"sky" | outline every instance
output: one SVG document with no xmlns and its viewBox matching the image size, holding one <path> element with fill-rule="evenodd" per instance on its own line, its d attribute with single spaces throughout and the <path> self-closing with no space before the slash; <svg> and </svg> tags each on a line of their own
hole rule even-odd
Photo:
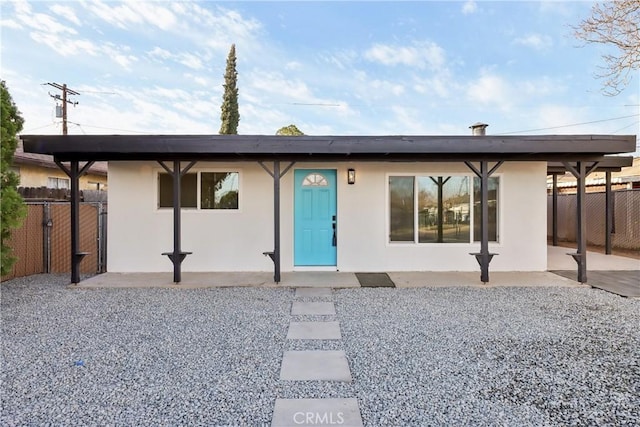
<svg viewBox="0 0 640 427">
<path fill-rule="evenodd" d="M 226 59 L 231 45 L 236 44 L 241 134 L 274 134 L 279 128 L 293 123 L 308 135 L 466 135 L 475 121 L 489 124 L 488 135 L 561 134 L 640 134 L 640 79 L 637 71 L 628 88 L 615 98 L 602 94 L 602 80 L 596 78 L 606 46 L 584 45 L 574 37 L 572 28 L 589 15 L 593 2 L 579 1 L 477 1 L 352 2 L 76 1 L 1 1 L 0 73 L 25 120 L 23 134 L 61 134 L 62 126 L 55 112 L 57 90 L 45 83 L 65 84 L 81 94 L 69 98 L 79 104 L 68 107 L 69 134 L 218 134 Z"/>
</svg>

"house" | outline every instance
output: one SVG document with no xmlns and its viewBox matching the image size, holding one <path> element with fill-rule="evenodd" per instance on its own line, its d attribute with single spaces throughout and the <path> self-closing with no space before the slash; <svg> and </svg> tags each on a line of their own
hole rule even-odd
<svg viewBox="0 0 640 427">
<path fill-rule="evenodd" d="M 15 152 L 12 166 L 12 170 L 19 176 L 20 180 L 19 187 L 28 188 L 38 188 L 59 189 L 70 190 L 70 179 L 58 166 L 55 162 L 53 156 L 44 154 L 32 153 L 24 151 L 22 141 L 18 141 L 18 145 Z M 107 162 L 97 162 L 90 169 L 80 180 L 80 190 L 107 190 Z"/>
<path fill-rule="evenodd" d="M 500 136 L 338 136 L 153 135 L 135 136 L 111 135 L 22 136 L 26 152 L 53 155 L 57 160 L 70 162 L 69 172 L 72 188 L 92 161 L 109 161 L 109 189 L 108 272 L 174 272 L 174 281 L 179 283 L 181 271 L 274 271 L 274 281 L 280 280 L 280 271 L 311 270 L 367 271 L 477 271 L 479 265 L 483 282 L 489 281 L 489 263 L 494 271 L 546 271 L 546 181 L 548 161 L 559 162 L 583 178 L 610 154 L 630 152 L 635 149 L 635 136 L 600 135 Z M 586 274 L 585 242 L 579 242 L 575 257 L 580 271 Z M 74 232 L 72 238 L 73 264 L 83 257 Z M 80 280 L 72 271 L 72 283 Z"/>
</svg>

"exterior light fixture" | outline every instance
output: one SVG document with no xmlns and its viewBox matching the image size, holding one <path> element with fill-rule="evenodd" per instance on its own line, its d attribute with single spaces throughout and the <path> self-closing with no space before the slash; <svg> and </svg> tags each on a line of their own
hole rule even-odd
<svg viewBox="0 0 640 427">
<path fill-rule="evenodd" d="M 347 181 L 349 185 L 355 184 L 355 179 L 356 177 L 355 170 L 351 168 L 349 168 L 347 172 Z"/>
</svg>

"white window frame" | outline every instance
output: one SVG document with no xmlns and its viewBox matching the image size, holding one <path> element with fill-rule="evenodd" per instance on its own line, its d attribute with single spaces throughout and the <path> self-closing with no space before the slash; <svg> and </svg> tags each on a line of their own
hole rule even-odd
<svg viewBox="0 0 640 427">
<path fill-rule="evenodd" d="M 386 245 L 391 247 L 414 246 L 427 246 L 442 247 L 443 245 L 454 246 L 473 246 L 479 244 L 479 241 L 474 241 L 474 226 L 475 222 L 474 205 L 474 191 L 473 180 L 478 177 L 472 173 L 463 173 L 457 172 L 453 173 L 433 171 L 435 172 L 407 173 L 400 172 L 396 173 L 386 173 L 385 180 L 385 219 L 386 229 L 385 233 Z M 429 242 L 419 242 L 419 219 L 416 213 L 419 193 L 418 188 L 418 178 L 423 177 L 468 177 L 470 186 L 469 190 L 470 198 L 470 223 L 469 242 L 445 242 L 441 243 Z M 389 181 L 390 177 L 414 177 L 414 216 L 414 241 L 401 241 L 395 242 L 390 240 L 391 231 L 390 216 L 390 194 Z M 497 195 L 498 201 L 496 224 L 497 228 L 496 233 L 496 241 L 489 241 L 490 245 L 498 247 L 502 245 L 502 212 L 504 208 L 503 196 L 504 186 L 504 173 L 493 173 L 490 178 L 498 178 L 499 182 Z"/>
<path fill-rule="evenodd" d="M 69 178 L 57 177 L 48 176 L 47 179 L 47 188 L 54 189 L 62 189 L 69 190 L 70 188 L 70 180 Z M 56 184 L 56 186 L 54 187 L 50 186 L 50 182 L 51 180 L 55 180 Z M 66 187 L 60 187 L 59 184 L 60 182 L 64 182 L 66 183 Z"/>
<path fill-rule="evenodd" d="M 204 214 L 230 214 L 241 213 L 243 208 L 243 168 L 231 167 L 216 167 L 214 168 L 204 168 L 195 170 L 191 169 L 187 174 L 196 174 L 196 207 L 180 207 L 184 212 Z M 238 174 L 238 209 L 201 209 L 201 173 L 230 173 L 234 172 Z M 153 173 L 155 195 L 154 199 L 155 205 L 155 210 L 159 212 L 165 212 L 172 211 L 174 207 L 160 207 L 159 174 L 167 174 L 166 170 L 157 168 Z"/>
</svg>

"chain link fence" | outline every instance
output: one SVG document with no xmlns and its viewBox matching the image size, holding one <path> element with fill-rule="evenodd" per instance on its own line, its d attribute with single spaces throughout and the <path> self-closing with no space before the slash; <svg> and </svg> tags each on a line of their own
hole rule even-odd
<svg viewBox="0 0 640 427">
<path fill-rule="evenodd" d="M 632 250 L 640 250 L 640 190 L 634 189 L 632 190 L 619 190 L 612 193 L 612 208 L 613 212 L 612 235 L 612 247 L 617 249 Z M 605 192 L 585 193 L 585 204 L 587 223 L 587 245 L 605 246 L 605 223 L 606 219 L 605 204 Z M 577 222 L 577 194 L 559 194 L 557 213 L 558 241 L 576 242 Z M 547 234 L 548 238 L 552 237 L 553 200 L 551 195 L 548 196 Z"/>
<path fill-rule="evenodd" d="M 15 255 L 18 259 L 10 274 L 3 276 L 2 280 L 42 273 L 63 273 L 70 272 L 71 254 L 70 242 L 71 238 L 70 207 L 69 202 L 27 202 L 27 215 L 22 226 L 12 232 L 10 243 Z M 89 253 L 80 264 L 80 273 L 89 274 L 101 273 L 106 271 L 106 265 L 107 243 L 106 239 L 107 223 L 107 204 L 102 202 L 81 202 L 79 216 L 80 240 L 80 251 Z"/>
</svg>

